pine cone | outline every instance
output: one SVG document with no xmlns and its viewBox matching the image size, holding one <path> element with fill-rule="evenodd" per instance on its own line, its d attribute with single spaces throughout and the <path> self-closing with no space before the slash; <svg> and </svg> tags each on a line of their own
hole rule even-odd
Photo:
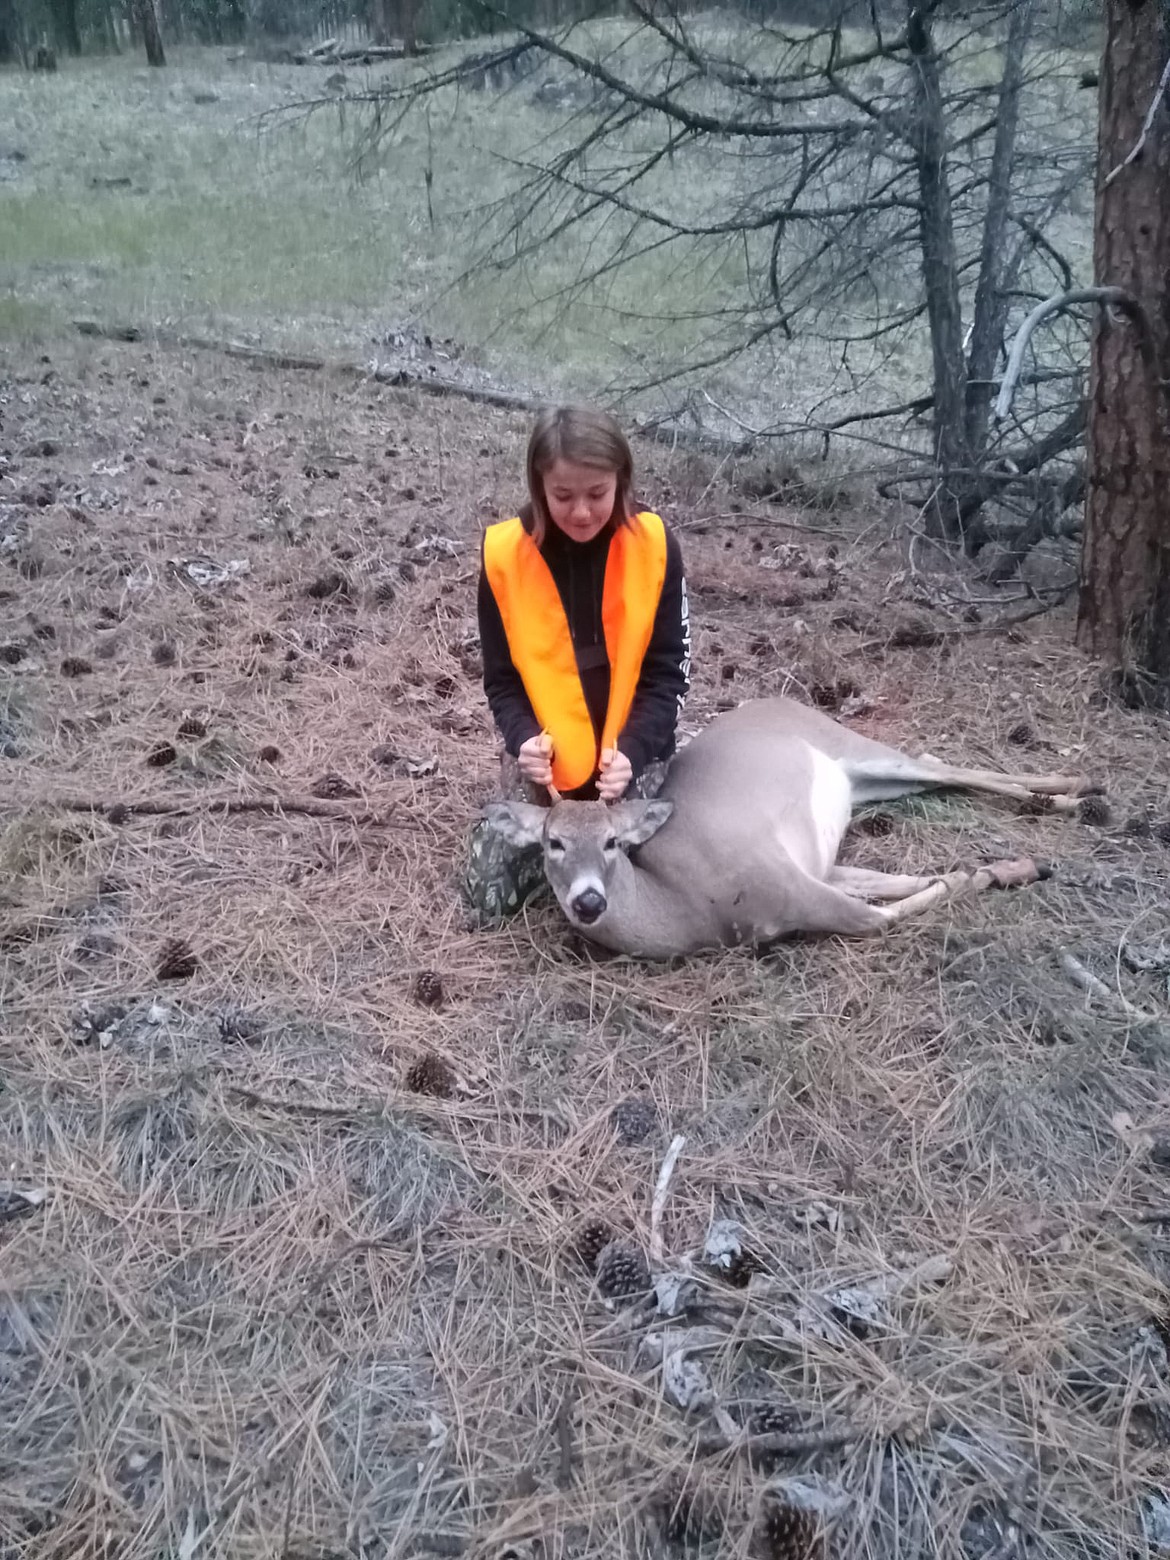
<svg viewBox="0 0 1170 1560">
<path fill-rule="evenodd" d="M 768 1402 L 754 1405 L 744 1417 L 745 1427 L 752 1438 L 772 1435 L 793 1435 L 805 1428 L 803 1418 L 797 1410 L 777 1403 Z M 753 1467 L 768 1473 L 789 1460 L 792 1454 L 753 1444 L 749 1442 L 748 1455 Z"/>
<path fill-rule="evenodd" d="M 311 793 L 314 797 L 322 799 L 347 799 L 359 797 L 360 792 L 336 772 L 330 771 L 323 776 L 311 787 Z"/>
<path fill-rule="evenodd" d="M 1151 819 L 1144 813 L 1132 814 L 1125 822 L 1122 831 L 1127 837 L 1138 839 L 1149 839 L 1154 835 L 1155 829 Z"/>
<path fill-rule="evenodd" d="M 327 571 L 310 582 L 305 588 L 304 592 L 307 597 L 317 600 L 325 600 L 335 596 L 347 598 L 350 592 L 349 584 L 344 575 L 337 571 Z"/>
<path fill-rule="evenodd" d="M 443 1003 L 444 993 L 441 977 L 437 972 L 430 970 L 423 970 L 415 976 L 412 986 L 412 998 L 421 1005 L 433 1008 L 439 1007 Z"/>
<path fill-rule="evenodd" d="M 393 581 L 389 579 L 382 579 L 376 583 L 373 592 L 374 601 L 379 605 L 385 606 L 390 605 L 395 601 L 397 593 L 396 587 Z"/>
<path fill-rule="evenodd" d="M 752 1551 L 760 1560 L 823 1560 L 824 1548 L 821 1537 L 819 1520 L 814 1512 L 792 1505 L 781 1499 L 766 1504 L 753 1536 Z"/>
<path fill-rule="evenodd" d="M 777 1434 L 795 1434 L 803 1428 L 803 1418 L 797 1409 L 774 1402 L 766 1402 L 753 1406 L 746 1416 L 746 1427 L 749 1433 L 754 1436 Z"/>
<path fill-rule="evenodd" d="M 441 1098 L 449 1098 L 455 1091 L 455 1074 L 447 1062 L 433 1052 L 426 1052 L 414 1063 L 406 1074 L 406 1086 L 411 1092 Z"/>
<path fill-rule="evenodd" d="M 188 943 L 183 938 L 171 938 L 164 943 L 157 968 L 157 977 L 161 980 L 174 980 L 190 978 L 198 969 L 198 959 Z"/>
<path fill-rule="evenodd" d="M 765 1271 L 765 1264 L 751 1249 L 743 1248 L 725 1264 L 721 1264 L 715 1270 L 719 1277 L 732 1286 L 741 1289 L 747 1288 L 753 1274 Z"/>
<path fill-rule="evenodd" d="M 177 757 L 177 752 L 173 745 L 167 742 L 159 742 L 146 754 L 145 763 L 151 767 L 164 767 L 174 762 Z"/>
<path fill-rule="evenodd" d="M 574 1240 L 575 1251 L 590 1272 L 596 1271 L 598 1261 L 603 1251 L 615 1240 L 615 1231 L 601 1218 L 589 1218 L 577 1230 Z"/>
<path fill-rule="evenodd" d="M 620 1102 L 612 1109 L 611 1120 L 617 1141 L 623 1147 L 634 1146 L 641 1143 L 655 1131 L 659 1124 L 657 1111 L 650 1101 L 640 1098 L 631 1098 Z"/>
<path fill-rule="evenodd" d="M 1079 820 L 1086 825 L 1099 827 L 1108 825 L 1111 819 L 1111 813 L 1107 799 L 1100 794 L 1090 794 L 1080 800 L 1077 811 Z"/>
<path fill-rule="evenodd" d="M 647 1264 L 641 1250 L 613 1239 L 599 1254 L 596 1265 L 597 1287 L 603 1297 L 619 1301 L 636 1299 L 647 1294 L 651 1288 L 651 1279 Z"/>
<path fill-rule="evenodd" d="M 857 831 L 871 837 L 884 837 L 890 835 L 895 829 L 895 820 L 893 814 L 886 812 L 876 812 L 861 816 L 855 820 L 854 827 Z"/>
<path fill-rule="evenodd" d="M 189 716 L 182 720 L 177 729 L 177 736 L 185 738 L 201 739 L 207 735 L 207 727 L 200 718 Z"/>
<path fill-rule="evenodd" d="M 1007 740 L 1010 744 L 1023 747 L 1032 747 L 1036 745 L 1037 737 L 1035 729 L 1029 721 L 1021 721 L 1013 725 L 1007 734 Z"/>
<path fill-rule="evenodd" d="M 700 1482 L 692 1475 L 671 1477 L 651 1498 L 650 1504 L 666 1538 L 673 1543 L 691 1545 L 717 1538 L 722 1530 L 724 1513 L 717 1493 Z"/>
</svg>

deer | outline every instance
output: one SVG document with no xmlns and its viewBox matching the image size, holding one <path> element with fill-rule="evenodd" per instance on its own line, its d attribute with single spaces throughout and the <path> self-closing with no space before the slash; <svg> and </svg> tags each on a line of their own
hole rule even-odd
<svg viewBox="0 0 1170 1560">
<path fill-rule="evenodd" d="M 616 953 L 660 961 L 721 947 L 769 944 L 797 934 L 874 935 L 921 913 L 957 892 L 1029 885 L 1047 874 L 1029 858 L 930 876 L 900 875 L 841 865 L 836 860 L 855 808 L 931 790 L 953 788 L 1005 797 L 1066 811 L 1099 787 L 1073 775 L 1015 774 L 949 765 L 929 755 L 913 757 L 844 726 L 822 712 L 784 696 L 752 701 L 719 715 L 676 753 L 657 798 L 610 803 L 555 798 L 550 808 L 514 801 L 490 803 L 483 811 L 488 824 L 516 846 L 542 846 L 545 873 L 567 921 L 588 939 Z"/>
</svg>

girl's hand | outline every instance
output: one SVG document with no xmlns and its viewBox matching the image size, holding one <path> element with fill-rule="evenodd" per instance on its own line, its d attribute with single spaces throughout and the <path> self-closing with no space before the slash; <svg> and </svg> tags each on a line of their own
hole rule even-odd
<svg viewBox="0 0 1170 1560">
<path fill-rule="evenodd" d="M 598 791 L 600 798 L 605 801 L 616 801 L 624 795 L 633 778 L 631 762 L 618 748 L 602 749 L 599 768 Z"/>
<path fill-rule="evenodd" d="M 553 780 L 551 762 L 553 755 L 553 745 L 551 737 L 547 733 L 543 732 L 523 743 L 519 749 L 518 762 L 522 775 L 533 784 L 549 786 Z"/>
</svg>

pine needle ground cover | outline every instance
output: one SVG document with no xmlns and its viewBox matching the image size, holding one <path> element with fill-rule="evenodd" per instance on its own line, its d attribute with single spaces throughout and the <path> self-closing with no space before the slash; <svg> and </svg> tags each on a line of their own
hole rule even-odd
<svg viewBox="0 0 1170 1560">
<path fill-rule="evenodd" d="M 637 450 L 645 494 L 683 531 L 696 631 L 691 730 L 730 700 L 783 691 L 814 700 L 874 735 L 967 762 L 1090 771 L 1108 786 L 1108 805 L 1063 818 L 966 798 L 881 809 L 857 821 L 847 859 L 916 873 L 1025 851 L 1057 864 L 1048 883 L 951 905 L 879 942 L 810 941 L 659 966 L 598 957 L 544 903 L 500 932 L 467 926 L 455 883 L 468 830 L 496 777 L 473 632 L 479 528 L 516 503 L 525 420 L 317 374 L 258 373 L 216 355 L 82 341 L 4 354 L 0 524 L 0 1154 L 0 1553 L 14 1557 L 606 1556 L 1105 1557 L 1152 1554 L 1167 1537 L 1170 857 L 1166 727 L 1110 705 L 1061 608 L 993 633 L 992 619 L 1026 609 L 899 541 L 893 517 L 867 500 L 802 511 L 767 501 L 763 471 L 646 445 Z"/>
</svg>

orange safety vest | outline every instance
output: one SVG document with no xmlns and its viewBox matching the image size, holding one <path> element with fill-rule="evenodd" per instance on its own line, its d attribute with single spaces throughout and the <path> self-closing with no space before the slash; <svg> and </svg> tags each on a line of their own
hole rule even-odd
<svg viewBox="0 0 1170 1560">
<path fill-rule="evenodd" d="M 559 790 L 572 791 L 587 783 L 597 772 L 601 748 L 613 748 L 629 714 L 653 628 L 665 578 L 667 552 L 665 527 L 659 515 L 645 511 L 614 531 L 607 558 L 602 601 L 602 622 L 611 675 L 608 708 L 599 745 L 584 695 L 565 611 L 554 578 L 538 547 L 517 517 L 488 527 L 484 541 L 484 570 L 500 612 L 511 655 L 538 720 L 553 741 L 552 779 Z"/>
</svg>

